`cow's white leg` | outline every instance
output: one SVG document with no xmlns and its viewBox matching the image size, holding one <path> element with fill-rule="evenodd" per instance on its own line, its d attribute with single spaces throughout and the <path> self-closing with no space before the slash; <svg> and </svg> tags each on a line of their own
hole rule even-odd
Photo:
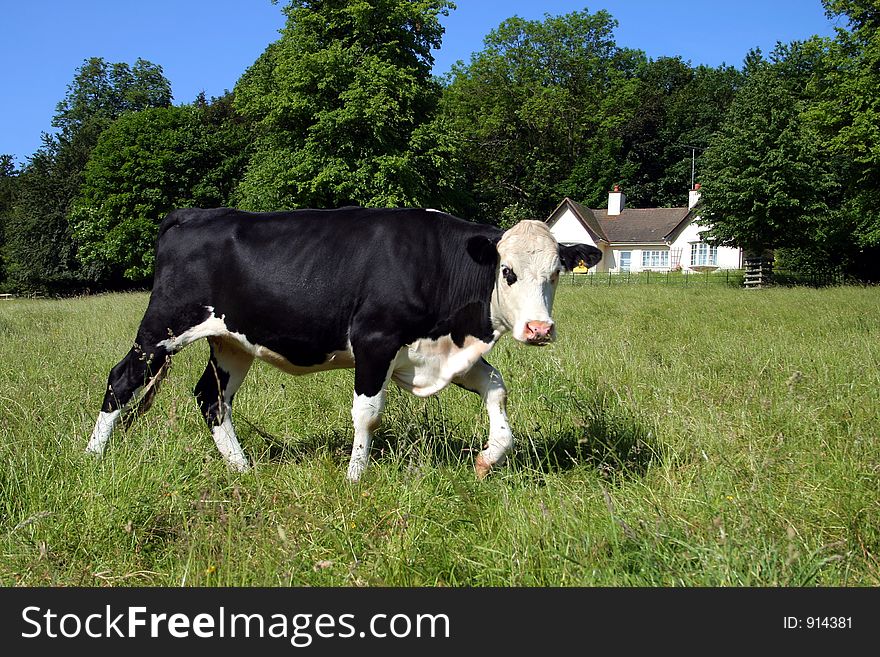
<svg viewBox="0 0 880 657">
<path fill-rule="evenodd" d="M 373 431 L 379 426 L 387 392 L 383 388 L 377 395 L 369 396 L 355 393 L 352 409 L 352 418 L 354 429 L 354 438 L 351 457 L 347 473 L 348 481 L 357 482 L 368 465 L 370 445 Z"/>
<path fill-rule="evenodd" d="M 475 462 L 475 470 L 478 478 L 484 478 L 493 466 L 502 464 L 513 445 L 513 438 L 506 411 L 507 392 L 500 372 L 482 358 L 466 373 L 454 379 L 453 382 L 462 387 L 480 395 L 488 412 L 490 425 L 489 438 L 487 445 L 478 455 Z"/>
<path fill-rule="evenodd" d="M 212 427 L 212 436 L 217 447 L 223 457 L 231 468 L 239 472 L 245 472 L 249 467 L 248 461 L 240 445 L 231 420 L 231 405 L 224 403 L 223 417 L 222 421 L 219 425 Z"/>
<path fill-rule="evenodd" d="M 352 454 L 347 472 L 347 479 L 352 482 L 357 482 L 367 467 L 369 459 L 369 451 L 373 431 L 379 426 L 386 397 L 386 389 L 399 349 L 399 342 L 393 338 L 376 340 L 352 340 L 352 347 L 355 363 L 354 397 L 352 407 L 352 417 L 354 432 Z"/>
<path fill-rule="evenodd" d="M 239 443 L 232 421 L 232 402 L 235 394 L 241 385 L 253 361 L 253 356 L 242 349 L 232 341 L 210 338 L 211 356 L 207 367 L 194 391 L 206 421 L 211 430 L 215 444 L 223 457 L 231 468 L 240 472 L 247 470 L 249 466 L 248 461 Z"/>
<path fill-rule="evenodd" d="M 108 412 L 100 411 L 96 423 L 86 448 L 86 452 L 101 456 L 104 451 L 111 435 L 123 412 L 119 409 Z"/>
</svg>

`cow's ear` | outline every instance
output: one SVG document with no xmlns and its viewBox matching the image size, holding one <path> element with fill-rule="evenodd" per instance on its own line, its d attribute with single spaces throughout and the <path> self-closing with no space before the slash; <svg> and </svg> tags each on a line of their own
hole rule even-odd
<svg viewBox="0 0 880 657">
<path fill-rule="evenodd" d="M 473 260 L 482 265 L 494 264 L 497 262 L 498 254 L 496 246 L 497 242 L 485 236 L 476 236 L 470 238 L 467 243 L 467 251 Z"/>
<path fill-rule="evenodd" d="M 569 245 L 560 244 L 558 248 L 559 257 L 565 269 L 569 271 L 577 267 L 582 260 L 587 268 L 592 267 L 600 261 L 602 257 L 602 252 L 597 248 L 590 245 L 578 243 Z"/>
</svg>

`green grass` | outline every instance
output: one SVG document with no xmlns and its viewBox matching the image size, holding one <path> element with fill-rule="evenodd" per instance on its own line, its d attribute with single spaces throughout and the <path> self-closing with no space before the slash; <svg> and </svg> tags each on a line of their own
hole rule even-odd
<svg viewBox="0 0 880 657">
<path fill-rule="evenodd" d="M 545 349 L 526 348 L 506 337 L 488 357 L 504 374 L 510 393 L 509 411 L 518 444 L 508 464 L 480 483 L 473 478 L 472 459 L 487 435 L 488 423 L 478 398 L 455 387 L 424 401 L 392 388 L 382 429 L 374 442 L 370 468 L 359 486 L 344 481 L 350 443 L 351 371 L 294 378 L 257 363 L 236 399 L 238 434 L 257 467 L 244 474 L 229 473 L 219 457 L 190 393 L 204 366 L 207 346 L 198 343 L 179 354 L 152 410 L 126 431 L 115 434 L 103 461 L 83 454 L 109 370 L 129 347 L 148 297 L 144 294 L 110 295 L 78 299 L 0 302 L 0 580 L 3 585 L 150 585 L 751 586 L 880 586 L 880 288 L 742 290 L 714 287 L 651 286 L 561 287 L 556 304 L 560 340 Z"/>
</svg>

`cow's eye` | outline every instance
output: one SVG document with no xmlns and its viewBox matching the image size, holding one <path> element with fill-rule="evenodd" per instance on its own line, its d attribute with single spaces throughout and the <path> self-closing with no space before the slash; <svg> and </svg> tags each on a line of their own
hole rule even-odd
<svg viewBox="0 0 880 657">
<path fill-rule="evenodd" d="M 501 272 L 503 277 L 509 285 L 513 285 L 517 280 L 517 276 L 514 271 L 505 265 L 502 265 Z"/>
</svg>

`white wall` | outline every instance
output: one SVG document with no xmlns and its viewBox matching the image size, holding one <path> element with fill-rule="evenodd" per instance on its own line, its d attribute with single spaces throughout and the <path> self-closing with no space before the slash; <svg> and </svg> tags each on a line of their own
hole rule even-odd
<svg viewBox="0 0 880 657">
<path fill-rule="evenodd" d="M 550 227 L 551 232 L 559 243 L 583 243 L 596 246 L 596 242 L 592 238 L 588 232 L 570 209 L 566 207 L 562 214 Z"/>
<path fill-rule="evenodd" d="M 681 264 L 682 269 L 688 269 L 691 265 L 691 244 L 700 241 L 700 234 L 708 227 L 697 225 L 694 221 L 684 228 L 670 247 L 672 249 L 682 249 Z M 741 267 L 741 253 L 740 249 L 728 247 L 718 247 L 717 262 L 719 269 L 737 269 Z"/>
<path fill-rule="evenodd" d="M 607 271 L 609 254 L 605 247 L 605 244 L 597 244 L 575 215 L 567 206 L 559 217 L 550 227 L 551 232 L 559 243 L 583 243 L 598 247 L 603 253 L 603 257 L 599 264 L 591 270 L 596 272 Z"/>
<path fill-rule="evenodd" d="M 602 259 L 595 269 L 596 273 L 601 272 L 615 271 L 618 266 L 618 255 L 614 250 L 610 249 L 606 247 L 602 249 L 603 253 Z"/>
</svg>

